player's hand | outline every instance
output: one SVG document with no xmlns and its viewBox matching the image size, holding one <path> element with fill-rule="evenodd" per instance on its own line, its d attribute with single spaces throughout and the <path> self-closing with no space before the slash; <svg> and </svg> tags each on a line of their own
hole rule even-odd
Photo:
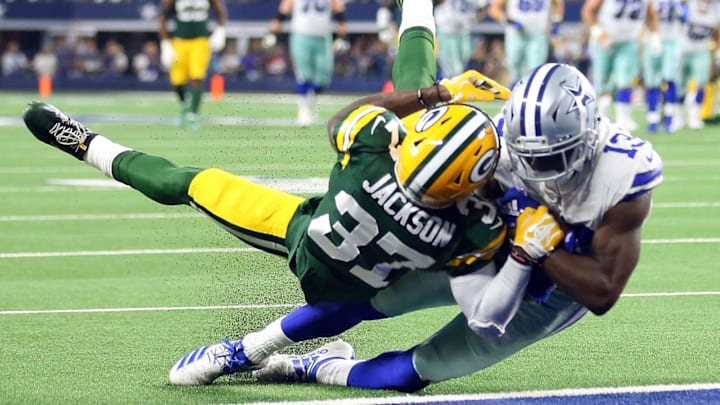
<svg viewBox="0 0 720 405">
<path fill-rule="evenodd" d="M 226 31 L 224 26 L 218 25 L 213 31 L 209 38 L 210 47 L 213 52 L 217 52 L 221 51 L 225 47 L 226 41 Z"/>
<path fill-rule="evenodd" d="M 515 30 L 519 31 L 523 31 L 524 29 L 523 25 L 519 22 L 514 20 L 508 19 L 507 22 L 507 24 L 514 28 Z"/>
<path fill-rule="evenodd" d="M 510 90 L 504 86 L 474 70 L 468 70 L 462 74 L 451 78 L 445 78 L 439 84 L 443 86 L 451 93 L 451 100 L 447 100 L 452 103 L 459 102 L 465 102 L 480 101 L 484 102 L 491 101 L 498 99 L 503 100 L 507 100 L 510 96 Z"/>
<path fill-rule="evenodd" d="M 512 187 L 498 200 L 498 204 L 500 207 L 500 215 L 508 228 L 516 228 L 517 219 L 527 207 L 534 209 L 538 207 L 539 203 L 529 196 L 527 194 L 524 190 Z"/>
<path fill-rule="evenodd" d="M 341 36 L 339 36 L 334 40 L 333 45 L 333 49 L 335 53 L 343 53 L 347 52 L 350 48 L 351 46 L 348 40 Z"/>
<path fill-rule="evenodd" d="M 547 207 L 541 205 L 536 209 L 528 207 L 523 212 L 517 219 L 517 225 L 511 255 L 515 260 L 522 264 L 529 265 L 535 265 L 554 250 L 563 240 L 564 234 L 555 218 L 549 212 Z"/>
<path fill-rule="evenodd" d="M 267 49 L 271 48 L 275 46 L 277 42 L 277 37 L 274 33 L 270 32 L 265 35 L 262 39 L 262 44 L 263 48 Z"/>
<path fill-rule="evenodd" d="M 169 39 L 163 39 L 160 43 L 160 57 L 161 63 L 166 69 L 170 69 L 175 60 L 177 56 Z"/>
</svg>

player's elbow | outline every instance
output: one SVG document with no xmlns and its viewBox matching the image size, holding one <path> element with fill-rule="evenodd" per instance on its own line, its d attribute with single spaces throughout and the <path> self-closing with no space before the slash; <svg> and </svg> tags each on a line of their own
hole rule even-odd
<svg viewBox="0 0 720 405">
<path fill-rule="evenodd" d="M 594 314 L 598 316 L 604 315 L 606 313 L 615 305 L 620 296 L 620 292 L 613 288 L 608 287 L 601 291 L 597 292 L 594 298 L 591 303 L 586 304 L 586 307 Z"/>
</svg>

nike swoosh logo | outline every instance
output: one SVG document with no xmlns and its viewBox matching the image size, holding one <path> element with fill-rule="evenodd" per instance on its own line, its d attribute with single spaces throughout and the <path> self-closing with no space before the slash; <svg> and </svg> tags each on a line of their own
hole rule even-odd
<svg viewBox="0 0 720 405">
<path fill-rule="evenodd" d="M 373 125 L 371 129 L 371 135 L 374 134 L 375 131 L 378 125 L 386 123 L 386 120 L 384 116 L 380 115 L 375 119 L 375 120 Z"/>
</svg>

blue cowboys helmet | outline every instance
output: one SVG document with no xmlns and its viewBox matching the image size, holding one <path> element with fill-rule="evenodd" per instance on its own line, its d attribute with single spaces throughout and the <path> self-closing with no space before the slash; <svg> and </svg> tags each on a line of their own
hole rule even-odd
<svg viewBox="0 0 720 405">
<path fill-rule="evenodd" d="M 537 67 L 515 84 L 512 94 L 504 110 L 505 129 L 504 135 L 509 153 L 513 171 L 524 180 L 535 182 L 554 182 L 560 189 L 564 189 L 580 177 L 574 175 L 588 167 L 594 156 L 598 140 L 598 124 L 600 119 L 594 89 L 586 77 L 574 67 L 565 64 L 549 63 Z"/>
</svg>

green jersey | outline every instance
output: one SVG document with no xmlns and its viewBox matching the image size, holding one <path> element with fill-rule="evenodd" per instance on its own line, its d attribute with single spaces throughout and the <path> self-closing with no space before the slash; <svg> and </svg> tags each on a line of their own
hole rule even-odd
<svg viewBox="0 0 720 405">
<path fill-rule="evenodd" d="M 176 26 L 172 36 L 179 38 L 189 39 L 209 36 L 210 32 L 207 25 L 209 18 L 210 4 L 210 0 L 175 0 L 174 4 L 175 20 Z"/>
<path fill-rule="evenodd" d="M 430 209 L 414 203 L 400 189 L 395 177 L 393 152 L 404 133 L 401 121 L 392 112 L 376 106 L 364 105 L 348 113 L 333 129 L 339 157 L 331 172 L 328 191 L 325 195 L 309 199 L 302 203 L 289 224 L 286 238 L 290 266 L 299 278 L 308 303 L 323 301 L 343 301 L 368 299 L 408 271 L 444 271 L 457 275 L 472 271 L 488 262 L 504 239 L 505 228 L 493 205 L 472 196 L 444 209 Z"/>
</svg>

